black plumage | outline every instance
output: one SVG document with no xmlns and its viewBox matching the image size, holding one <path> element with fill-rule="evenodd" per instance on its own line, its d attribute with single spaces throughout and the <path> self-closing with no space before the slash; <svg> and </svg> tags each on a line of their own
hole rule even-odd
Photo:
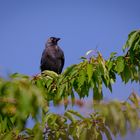
<svg viewBox="0 0 140 140">
<path fill-rule="evenodd" d="M 41 72 L 45 70 L 50 70 L 55 72 L 59 74 L 61 73 L 63 68 L 65 59 L 64 58 L 64 54 L 62 50 L 57 44 L 60 39 L 61 38 L 51 37 L 50 37 L 47 42 L 45 46 L 45 48 L 42 54 L 41 60 L 41 64 L 40 66 Z"/>
</svg>

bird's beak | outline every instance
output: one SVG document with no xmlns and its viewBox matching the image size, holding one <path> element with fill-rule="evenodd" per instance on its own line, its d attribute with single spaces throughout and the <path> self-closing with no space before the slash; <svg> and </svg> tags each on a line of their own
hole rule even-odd
<svg viewBox="0 0 140 140">
<path fill-rule="evenodd" d="M 57 41 L 61 40 L 59 39 L 61 38 L 57 38 Z"/>
</svg>

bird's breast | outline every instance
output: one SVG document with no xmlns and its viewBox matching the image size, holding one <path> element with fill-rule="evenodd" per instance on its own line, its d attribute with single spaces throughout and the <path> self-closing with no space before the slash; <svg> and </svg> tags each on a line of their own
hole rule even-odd
<svg viewBox="0 0 140 140">
<path fill-rule="evenodd" d="M 55 46 L 55 50 L 58 51 L 58 46 Z"/>
<path fill-rule="evenodd" d="M 61 57 L 61 52 L 60 54 L 59 47 L 57 46 L 52 46 L 54 47 L 50 46 L 52 47 L 48 47 L 46 51 L 47 56 L 49 56 L 49 58 L 58 59 Z"/>
</svg>

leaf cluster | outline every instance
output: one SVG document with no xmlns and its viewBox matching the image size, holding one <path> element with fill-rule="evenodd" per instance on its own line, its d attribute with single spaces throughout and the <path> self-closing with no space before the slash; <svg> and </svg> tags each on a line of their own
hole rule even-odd
<svg viewBox="0 0 140 140">
<path fill-rule="evenodd" d="M 122 56 L 119 56 L 118 57 L 116 53 L 111 53 L 109 59 L 105 60 L 99 52 L 98 51 L 96 56 L 94 55 L 89 58 L 89 59 L 85 57 L 82 57 L 82 62 L 78 64 L 73 65 L 67 68 L 61 75 L 57 75 L 57 74 L 51 71 L 45 71 L 41 74 L 38 75 L 34 77 L 32 81 L 40 88 L 44 89 L 46 93 L 46 98 L 48 102 L 53 100 L 54 104 L 56 104 L 63 99 L 67 99 L 70 95 L 72 101 L 73 100 L 75 99 L 75 93 L 77 93 L 80 98 L 88 97 L 90 88 L 93 92 L 93 100 L 99 100 L 103 99 L 103 93 L 102 88 L 104 84 L 112 93 L 112 85 L 116 80 L 116 75 L 119 75 L 125 84 L 131 80 L 131 82 L 135 81 L 136 82 L 140 82 L 140 30 L 130 33 L 127 41 L 122 50 L 129 49 L 125 52 L 127 53 Z"/>
</svg>

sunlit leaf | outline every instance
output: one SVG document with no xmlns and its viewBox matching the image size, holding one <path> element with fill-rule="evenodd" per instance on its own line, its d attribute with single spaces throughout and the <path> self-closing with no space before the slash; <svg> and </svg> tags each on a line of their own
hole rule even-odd
<svg viewBox="0 0 140 140">
<path fill-rule="evenodd" d="M 121 73 L 124 69 L 125 65 L 124 64 L 124 58 L 120 56 L 120 57 L 117 58 L 115 69 L 118 73 Z"/>
</svg>

